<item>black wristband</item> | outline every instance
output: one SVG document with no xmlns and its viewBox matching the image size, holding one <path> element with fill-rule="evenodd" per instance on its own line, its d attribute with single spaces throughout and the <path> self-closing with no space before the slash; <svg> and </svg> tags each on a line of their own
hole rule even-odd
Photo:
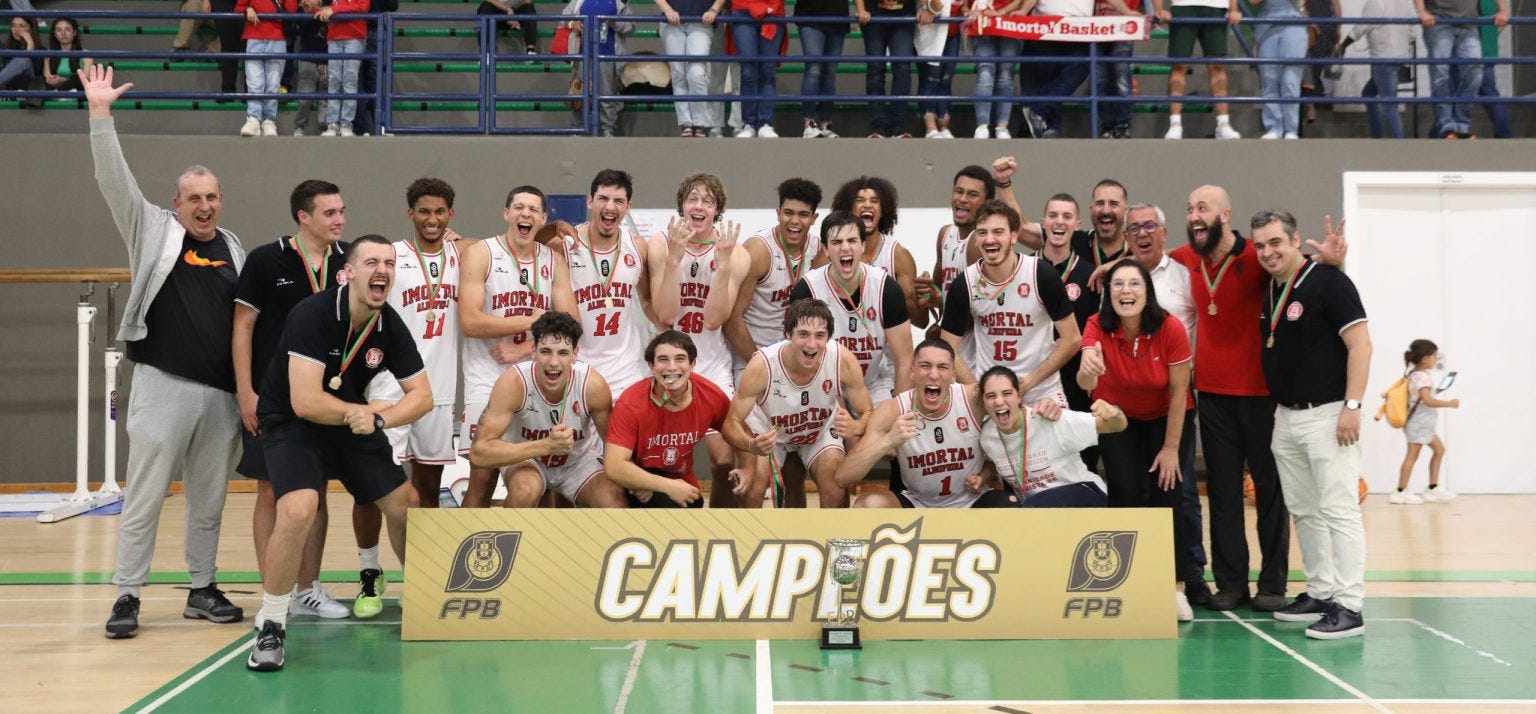
<svg viewBox="0 0 1536 714">
<path fill-rule="evenodd" d="M 374 416 L 374 424 L 376 431 L 383 431 L 386 427 L 385 419 L 383 418 L 381 414 L 375 413 Z"/>
</svg>

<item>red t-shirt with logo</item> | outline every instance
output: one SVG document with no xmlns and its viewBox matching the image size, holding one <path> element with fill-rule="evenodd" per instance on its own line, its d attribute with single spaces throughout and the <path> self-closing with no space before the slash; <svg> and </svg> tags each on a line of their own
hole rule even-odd
<svg viewBox="0 0 1536 714">
<path fill-rule="evenodd" d="M 1139 334 L 1135 339 L 1127 339 L 1122 330 L 1107 334 L 1101 329 L 1097 313 L 1090 318 L 1083 331 L 1082 348 L 1098 347 L 1105 363 L 1105 374 L 1100 377 L 1092 396 L 1118 406 L 1130 419 L 1153 420 L 1167 416 L 1170 403 L 1168 388 L 1170 366 L 1189 362 L 1193 358 L 1185 328 L 1176 317 L 1168 314 L 1156 334 Z M 1193 406 L 1186 395 L 1185 409 Z"/>
<path fill-rule="evenodd" d="M 1257 322 L 1263 310 L 1269 276 L 1259 262 L 1251 242 L 1239 234 L 1232 249 L 1232 262 L 1217 288 L 1214 303 L 1217 308 L 1216 316 L 1209 313 L 1212 298 L 1201 269 L 1202 264 L 1213 281 L 1221 269 L 1221 262 L 1213 263 L 1200 256 L 1187 244 L 1170 253 L 1171 258 L 1188 268 L 1191 274 L 1191 296 L 1198 315 L 1199 348 L 1194 365 L 1194 386 L 1197 391 L 1233 396 L 1269 396 L 1261 364 L 1262 337 Z"/>
<path fill-rule="evenodd" d="M 694 448 L 708 429 L 720 430 L 730 405 L 730 400 L 717 385 L 696 373 L 691 373 L 692 400 L 684 410 L 675 412 L 655 404 L 651 397 L 652 379 L 638 381 L 623 392 L 614 406 L 610 416 L 607 442 L 632 450 L 632 461 L 645 471 L 672 478 L 680 478 L 698 487 L 694 469 Z"/>
</svg>

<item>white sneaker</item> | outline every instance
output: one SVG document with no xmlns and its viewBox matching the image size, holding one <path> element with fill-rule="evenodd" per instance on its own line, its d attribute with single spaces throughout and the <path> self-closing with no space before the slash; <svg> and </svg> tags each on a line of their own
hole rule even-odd
<svg viewBox="0 0 1536 714">
<path fill-rule="evenodd" d="M 820 138 L 822 134 L 821 130 L 817 127 L 813 125 L 808 125 L 803 129 L 802 138 L 809 139 Z"/>
<path fill-rule="evenodd" d="M 1418 505 L 1423 503 L 1424 499 L 1418 495 L 1407 491 L 1395 491 L 1389 497 L 1390 504 L 1407 505 Z"/>
<path fill-rule="evenodd" d="M 295 593 L 290 603 L 289 614 L 302 615 L 312 615 L 327 619 L 343 619 L 350 615 L 350 609 L 330 596 L 323 588 L 317 584 L 311 589 Z"/>
<path fill-rule="evenodd" d="M 338 135 L 338 128 L 336 124 L 328 124 L 325 129 L 320 135 L 323 137 L 334 137 Z"/>
<path fill-rule="evenodd" d="M 757 138 L 779 138 L 779 134 L 775 131 L 771 125 L 763 125 L 757 132 Z"/>
<path fill-rule="evenodd" d="M 990 127 L 983 125 L 976 128 L 973 134 L 973 138 L 978 139 L 987 139 L 991 138 Z"/>
<path fill-rule="evenodd" d="M 340 124 L 339 127 L 338 135 L 344 137 L 350 137 L 355 136 L 354 132 L 350 124 Z"/>
<path fill-rule="evenodd" d="M 261 130 L 261 123 L 256 117 L 248 117 L 239 132 L 242 137 L 253 137 L 259 135 Z"/>
<path fill-rule="evenodd" d="M 273 120 L 264 120 L 261 124 L 261 132 L 262 136 L 276 136 L 278 133 L 277 126 Z"/>
<path fill-rule="evenodd" d="M 1175 602 L 1176 608 L 1176 617 L 1178 622 L 1191 622 L 1194 618 L 1194 614 L 1185 594 L 1181 592 L 1176 591 L 1176 598 Z"/>
<path fill-rule="evenodd" d="M 1282 136 L 1282 132 L 1271 130 L 1264 133 L 1260 138 L 1263 140 L 1279 140 Z"/>
<path fill-rule="evenodd" d="M 1230 125 L 1218 124 L 1215 131 L 1215 138 L 1223 140 L 1239 139 L 1242 138 L 1240 133 L 1230 127 Z"/>
<path fill-rule="evenodd" d="M 301 137 L 305 135 L 304 129 L 301 127 L 296 127 L 293 132 L 292 136 Z"/>
<path fill-rule="evenodd" d="M 841 137 L 829 127 L 824 127 L 820 129 L 820 134 L 821 138 L 835 139 Z"/>
<path fill-rule="evenodd" d="M 1300 138 L 1298 132 L 1288 132 L 1284 134 L 1283 138 L 1287 140 L 1297 140 Z"/>
<path fill-rule="evenodd" d="M 1422 495 L 1423 502 L 1441 503 L 1453 501 L 1458 495 L 1443 486 L 1438 486 L 1438 487 L 1426 490 Z"/>
<path fill-rule="evenodd" d="M 997 139 L 1008 140 L 1013 138 L 1010 132 L 1006 126 L 999 126 L 994 129 L 993 136 Z"/>
<path fill-rule="evenodd" d="M 1163 138 L 1171 140 L 1181 140 L 1183 137 L 1183 129 L 1182 124 L 1172 124 Z"/>
<path fill-rule="evenodd" d="M 937 130 L 933 130 L 925 133 L 924 138 L 929 139 L 933 139 L 942 138 L 941 133 Z"/>
<path fill-rule="evenodd" d="M 753 127 L 748 126 L 744 126 L 735 133 L 735 138 L 744 138 L 748 139 L 757 137 L 757 133 Z"/>
</svg>

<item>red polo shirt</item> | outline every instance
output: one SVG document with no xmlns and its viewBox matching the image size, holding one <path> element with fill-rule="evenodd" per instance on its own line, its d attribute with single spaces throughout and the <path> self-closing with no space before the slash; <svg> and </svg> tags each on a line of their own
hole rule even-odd
<svg viewBox="0 0 1536 714">
<path fill-rule="evenodd" d="M 1215 298 L 1216 316 L 1209 313 L 1212 297 L 1201 271 L 1202 264 L 1211 279 L 1215 279 L 1221 267 L 1220 262 L 1212 263 L 1201 257 L 1188 244 L 1175 249 L 1169 256 L 1190 270 L 1191 276 L 1191 294 L 1198 317 L 1199 349 L 1194 361 L 1194 388 L 1202 392 L 1234 396 L 1269 396 L 1261 365 L 1261 336 L 1257 320 L 1264 308 L 1266 284 L 1270 277 L 1260 264 L 1251 242 L 1239 235 L 1232 249 L 1232 262 L 1217 288 Z"/>
<path fill-rule="evenodd" d="M 1169 386 L 1169 367 L 1189 362 L 1193 358 L 1185 328 L 1177 318 L 1169 314 L 1156 334 L 1140 334 L 1134 339 L 1126 338 L 1122 329 L 1106 335 L 1100 327 L 1099 315 L 1091 316 L 1083 331 L 1082 348 L 1098 347 L 1104 359 L 1106 371 L 1099 379 L 1092 396 L 1120 407 L 1128 417 L 1140 420 L 1153 420 L 1167 416 L 1170 403 Z M 1185 409 L 1193 405 L 1186 395 Z"/>
<path fill-rule="evenodd" d="M 656 405 L 650 396 L 651 379 L 639 381 L 627 388 L 616 402 L 610 415 L 607 442 L 630 449 L 634 463 L 648 472 L 672 478 L 680 478 L 695 486 L 699 486 L 694 471 L 694 448 L 708 429 L 720 430 L 731 402 L 717 385 L 696 373 L 691 373 L 692 399 L 687 408 L 676 412 Z"/>
</svg>

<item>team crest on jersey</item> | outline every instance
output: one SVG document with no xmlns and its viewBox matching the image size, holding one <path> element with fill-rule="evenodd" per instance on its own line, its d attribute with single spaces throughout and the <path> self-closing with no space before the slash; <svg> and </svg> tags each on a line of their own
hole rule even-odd
<svg viewBox="0 0 1536 714">
<path fill-rule="evenodd" d="M 1303 306 L 1298 300 L 1290 304 L 1286 311 L 1286 319 L 1293 322 L 1299 319 L 1303 313 Z"/>
<path fill-rule="evenodd" d="M 549 265 L 545 265 L 540 267 L 540 274 L 541 278 L 545 279 L 549 279 L 551 276 L 551 269 Z"/>
<path fill-rule="evenodd" d="M 339 286 L 346 286 L 349 282 L 349 275 L 345 269 L 338 270 L 333 281 Z"/>
<path fill-rule="evenodd" d="M 943 431 L 941 427 L 935 427 L 933 433 L 935 442 L 941 444 L 944 442 L 944 436 Z"/>
<path fill-rule="evenodd" d="M 667 447 L 663 453 L 663 460 L 664 464 L 671 465 L 677 463 L 678 451 L 677 447 Z"/>
<path fill-rule="evenodd" d="M 1030 293 L 1030 284 L 1024 283 L 1019 285 L 1017 290 L 1018 294 L 1021 298 L 1025 298 L 1029 297 Z"/>
<path fill-rule="evenodd" d="M 957 428 L 962 432 L 968 431 L 969 426 L 967 418 L 963 417 L 957 417 Z"/>
<path fill-rule="evenodd" d="M 866 319 L 873 322 L 876 318 L 876 312 L 875 307 L 871 306 L 866 308 L 865 315 Z"/>
<path fill-rule="evenodd" d="M 635 267 L 636 263 L 633 255 L 625 253 L 623 257 L 626 267 L 632 268 Z"/>
<path fill-rule="evenodd" d="M 384 355 L 383 351 L 379 348 L 375 347 L 369 349 L 365 355 L 365 363 L 370 369 L 377 368 L 382 362 Z"/>
<path fill-rule="evenodd" d="M 572 405 L 572 409 L 573 413 L 577 416 L 581 416 L 581 402 L 577 402 Z"/>
<path fill-rule="evenodd" d="M 454 256 L 450 255 L 448 258 L 448 266 L 453 268 L 456 264 L 456 260 Z"/>
<path fill-rule="evenodd" d="M 830 394 L 832 390 L 833 382 L 829 379 L 823 381 L 822 388 L 825 394 Z"/>
<path fill-rule="evenodd" d="M 713 257 L 710 261 L 709 266 L 710 270 L 712 271 L 717 269 L 717 262 Z"/>
<path fill-rule="evenodd" d="M 1070 301 L 1075 301 L 1081 296 L 1081 288 L 1076 284 L 1070 283 L 1065 286 L 1066 293 Z"/>
<path fill-rule="evenodd" d="M 800 401 L 802 406 L 808 406 L 809 400 L 809 395 L 808 391 L 802 391 Z"/>
</svg>

